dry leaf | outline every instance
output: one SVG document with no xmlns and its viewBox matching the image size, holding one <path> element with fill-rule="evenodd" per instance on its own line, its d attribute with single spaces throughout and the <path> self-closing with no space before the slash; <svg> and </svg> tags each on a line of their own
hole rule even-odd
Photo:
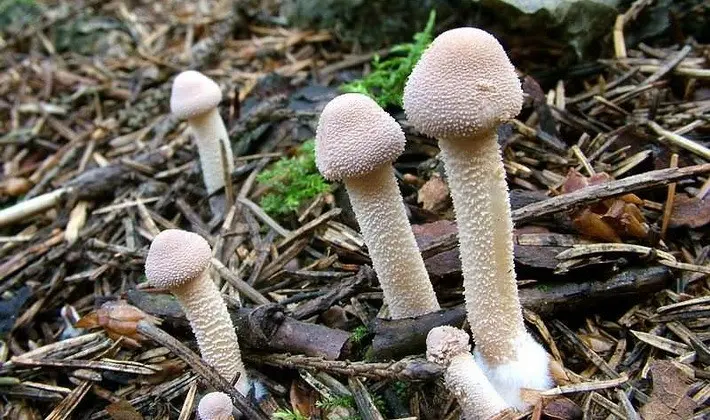
<svg viewBox="0 0 710 420">
<path fill-rule="evenodd" d="M 710 194 L 701 199 L 697 197 L 690 197 L 685 194 L 676 194 L 673 205 L 673 209 L 670 221 L 670 227 L 674 228 L 679 227 L 685 227 L 698 228 L 710 223 Z"/>
<path fill-rule="evenodd" d="M 610 242 L 622 242 L 621 236 L 643 239 L 648 236 L 649 228 L 641 211 L 638 206 L 643 204 L 642 200 L 634 194 L 627 194 L 623 196 L 602 201 L 576 211 L 571 214 L 572 222 L 579 231 L 585 235 Z M 586 187 L 605 183 L 610 181 L 611 177 L 603 172 L 595 174 L 588 178 L 584 176 L 574 169 L 570 169 L 561 188 L 562 193 L 569 193 Z"/>
<path fill-rule="evenodd" d="M 610 340 L 600 335 L 596 334 L 580 334 L 579 336 L 582 341 L 589 347 L 597 353 L 605 353 L 609 351 L 614 347 L 614 343 Z"/>
<path fill-rule="evenodd" d="M 585 208 L 578 212 L 572 220 L 575 227 L 583 234 L 592 237 L 604 240 L 608 242 L 614 242 L 618 243 L 622 241 L 614 229 L 607 223 L 603 220 L 601 216 Z"/>
<path fill-rule="evenodd" d="M 583 412 L 581 408 L 573 401 L 563 396 L 559 396 L 544 404 L 543 413 L 545 418 L 557 420 L 569 420 L 582 418 Z"/>
<path fill-rule="evenodd" d="M 158 319 L 149 315 L 124 301 L 108 301 L 102 305 L 99 309 L 84 316 L 74 325 L 78 328 L 88 328 L 103 327 L 109 337 L 116 340 L 120 337 L 124 337 L 122 343 L 130 347 L 139 348 L 141 337 L 137 332 L 136 328 L 139 321 L 144 319 L 153 323 L 159 323 Z"/>
<path fill-rule="evenodd" d="M 294 380 L 291 385 L 290 390 L 290 402 L 293 410 L 298 412 L 305 417 L 310 417 L 318 410 L 314 403 L 317 401 L 318 396 L 317 392 L 312 389 L 309 385 L 302 381 L 298 380 Z"/>
<path fill-rule="evenodd" d="M 110 416 L 112 420 L 143 420 L 143 416 L 126 400 L 122 400 L 111 404 L 106 407 L 106 410 Z"/>
<path fill-rule="evenodd" d="M 669 361 L 663 360 L 656 360 L 651 363 L 650 370 L 652 381 L 652 389 L 649 402 L 639 410 L 645 420 L 681 420 L 691 418 L 694 410 L 697 405 L 695 401 L 687 395 L 690 387 L 689 382 L 689 378 L 678 368 Z"/>
<path fill-rule="evenodd" d="M 422 186 L 418 192 L 418 203 L 421 203 L 423 208 L 426 210 L 434 212 L 439 212 L 444 210 L 450 205 L 450 198 L 448 186 L 438 174 L 433 174 L 431 178 Z"/>
</svg>

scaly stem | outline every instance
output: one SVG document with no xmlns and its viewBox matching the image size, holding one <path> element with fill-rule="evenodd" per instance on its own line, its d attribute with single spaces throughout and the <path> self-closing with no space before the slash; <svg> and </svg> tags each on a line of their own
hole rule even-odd
<svg viewBox="0 0 710 420">
<path fill-rule="evenodd" d="M 249 388 L 249 381 L 242 361 L 236 333 L 227 309 L 218 289 L 205 270 L 199 278 L 178 287 L 172 288 L 171 291 L 181 303 L 196 338 L 202 358 L 225 378 L 231 381 L 239 371 L 240 375 L 236 388 L 244 395 L 246 395 Z"/>
<path fill-rule="evenodd" d="M 384 300 L 389 306 L 391 317 L 395 319 L 418 316 L 436 311 L 440 308 L 420 254 L 410 225 L 407 218 L 405 207 L 390 164 L 385 164 L 364 176 L 345 179 L 345 183 L 361 232 L 369 250 L 369 254 L 383 290 Z"/>
<path fill-rule="evenodd" d="M 492 365 L 502 364 L 516 359 L 515 343 L 518 337 L 525 333 L 525 329 L 517 289 L 513 258 L 512 231 L 508 190 L 505 179 L 505 171 L 497 142 L 497 134 L 493 131 L 474 139 L 443 140 L 439 142 L 448 179 L 458 225 L 467 314 L 477 351 Z"/>
</svg>

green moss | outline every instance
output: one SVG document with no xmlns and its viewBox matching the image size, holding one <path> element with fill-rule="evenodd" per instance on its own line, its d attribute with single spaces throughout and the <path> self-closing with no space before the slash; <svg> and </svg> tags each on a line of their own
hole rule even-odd
<svg viewBox="0 0 710 420">
<path fill-rule="evenodd" d="M 309 420 L 310 417 L 305 416 L 301 414 L 298 410 L 293 410 L 286 409 L 282 410 L 278 410 L 271 415 L 272 419 L 283 420 Z"/>
<path fill-rule="evenodd" d="M 292 158 L 283 158 L 261 173 L 257 178 L 258 182 L 269 188 L 269 192 L 261 198 L 260 205 L 271 217 L 280 217 L 290 215 L 299 209 L 302 205 L 320 194 L 329 191 L 330 186 L 318 172 L 315 163 L 315 140 L 309 140 L 303 144 Z"/>
<path fill-rule="evenodd" d="M 351 408 L 355 408 L 355 402 L 354 397 L 350 396 L 333 396 L 333 397 L 317 401 L 315 405 L 317 407 L 327 411 L 332 410 L 337 407 Z"/>
<path fill-rule="evenodd" d="M 396 45 L 391 50 L 387 58 L 383 60 L 378 56 L 373 57 L 372 71 L 362 79 L 355 80 L 342 86 L 341 91 L 348 93 L 361 93 L 370 96 L 382 107 L 395 106 L 402 107 L 402 97 L 405 84 L 408 77 L 424 51 L 432 41 L 436 13 L 433 9 L 429 14 L 429 19 L 424 30 L 415 34 L 413 42 Z"/>
</svg>

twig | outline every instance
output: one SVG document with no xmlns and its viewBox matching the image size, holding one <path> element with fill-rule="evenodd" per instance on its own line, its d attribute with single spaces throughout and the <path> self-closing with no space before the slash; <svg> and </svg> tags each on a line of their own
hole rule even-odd
<svg viewBox="0 0 710 420">
<path fill-rule="evenodd" d="M 269 420 L 260 408 L 254 406 L 232 386 L 226 379 L 221 376 L 211 367 L 204 363 L 202 359 L 179 341 L 153 324 L 142 320 L 138 322 L 137 331 L 141 334 L 153 340 L 159 344 L 167 348 L 188 365 L 199 375 L 208 382 L 210 386 L 217 390 L 225 393 L 229 395 L 237 409 L 243 413 L 248 419 L 265 420 Z"/>
<path fill-rule="evenodd" d="M 586 187 L 573 192 L 561 195 L 539 202 L 528 205 L 512 212 L 513 220 L 519 224 L 525 223 L 537 218 L 560 212 L 572 210 L 574 207 L 588 204 L 632 192 L 654 188 L 694 176 L 710 172 L 710 163 L 679 168 L 671 168 L 652 171 L 618 180 Z"/>
<path fill-rule="evenodd" d="M 262 355 L 248 354 L 244 357 L 251 362 L 286 368 L 296 368 L 311 369 L 349 376 L 359 376 L 377 379 L 422 380 L 429 380 L 439 377 L 442 372 L 442 367 L 422 359 L 407 359 L 390 363 L 375 363 L 325 360 L 321 358 L 310 357 L 298 355 L 286 355 L 280 354 Z"/>
</svg>

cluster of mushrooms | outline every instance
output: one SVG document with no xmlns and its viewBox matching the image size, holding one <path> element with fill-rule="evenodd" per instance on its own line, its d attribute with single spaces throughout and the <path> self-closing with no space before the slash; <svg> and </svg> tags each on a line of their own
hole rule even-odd
<svg viewBox="0 0 710 420">
<path fill-rule="evenodd" d="M 553 386 L 547 352 L 525 329 L 517 288 L 513 257 L 512 223 L 508 189 L 496 131 L 499 125 L 520 113 L 523 97 L 520 82 L 507 54 L 494 36 L 477 28 L 460 28 L 441 33 L 424 53 L 406 83 L 403 100 L 407 119 L 419 132 L 438 139 L 452 197 L 458 229 L 467 317 L 476 351 L 472 355 L 468 333 L 452 326 L 432 328 L 427 337 L 427 359 L 445 367 L 444 382 L 458 400 L 466 420 L 502 418 L 514 411 L 527 409 L 531 404 L 524 396 L 527 390 L 545 390 Z M 392 319 L 414 317 L 438 311 L 440 307 L 413 234 L 391 164 L 404 151 L 405 137 L 400 125 L 372 99 L 362 94 L 343 94 L 330 101 L 322 111 L 316 134 L 316 165 L 324 178 L 344 183 L 382 289 Z M 208 243 L 197 234 L 178 230 L 166 230 L 153 239 L 146 263 L 146 276 L 153 286 L 168 288 L 181 302 L 195 334 L 203 358 L 228 380 L 240 375 L 235 387 L 245 396 L 251 386 L 240 357 L 238 341 L 225 304 L 209 275 L 211 251 Z M 171 108 L 178 117 L 187 118 L 196 138 L 206 185 L 211 193 L 224 186 L 223 163 L 232 161 L 228 145 L 226 131 L 216 107 L 222 96 L 216 84 L 199 73 L 191 71 L 180 74 L 174 82 Z M 199 404 L 202 419 L 229 418 L 232 409 L 228 397 L 208 393 Z"/>
</svg>

